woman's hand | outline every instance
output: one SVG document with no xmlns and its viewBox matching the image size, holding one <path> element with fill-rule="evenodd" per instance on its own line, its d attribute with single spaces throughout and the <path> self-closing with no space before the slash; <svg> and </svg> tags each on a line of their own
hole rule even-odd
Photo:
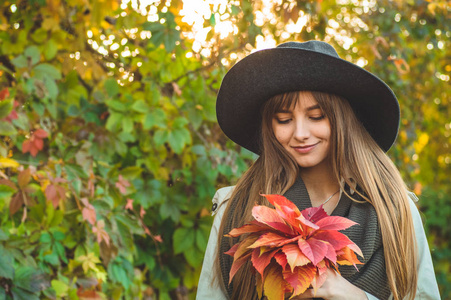
<svg viewBox="0 0 451 300">
<path fill-rule="evenodd" d="M 323 285 L 319 288 L 315 295 L 313 289 L 309 289 L 302 294 L 291 299 L 303 299 L 322 298 L 328 300 L 340 300 L 342 299 L 349 300 L 353 299 L 358 300 L 368 300 L 365 292 L 352 284 L 332 269 L 327 269 L 327 275 L 326 280 Z"/>
</svg>

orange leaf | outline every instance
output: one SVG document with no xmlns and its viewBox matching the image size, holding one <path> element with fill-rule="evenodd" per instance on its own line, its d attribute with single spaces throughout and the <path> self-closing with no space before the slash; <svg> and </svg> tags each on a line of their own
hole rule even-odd
<svg viewBox="0 0 451 300">
<path fill-rule="evenodd" d="M 272 232 L 267 232 L 269 233 L 262 234 L 258 239 L 256 242 L 249 246 L 249 248 L 255 248 L 263 246 L 274 247 L 281 246 L 279 245 L 287 240 L 287 238 L 286 237 Z"/>
<path fill-rule="evenodd" d="M 287 261 L 290 267 L 292 272 L 294 271 L 295 267 L 302 266 L 306 265 L 311 262 L 302 252 L 298 246 L 298 245 L 293 244 L 289 244 L 282 247 L 282 251 L 285 253 Z"/>
<path fill-rule="evenodd" d="M 268 300 L 283 300 L 285 295 L 286 283 L 282 275 L 281 267 L 277 264 L 272 264 L 268 269 L 264 277 L 263 287 L 264 293 Z"/>
<path fill-rule="evenodd" d="M 249 249 L 249 246 L 254 243 L 257 238 L 257 236 L 253 237 L 249 237 L 243 240 L 239 245 L 239 246 L 234 254 L 234 260 L 252 251 L 252 249 Z"/>
<path fill-rule="evenodd" d="M 28 168 L 22 171 L 18 174 L 18 184 L 20 189 L 24 189 L 27 186 L 31 179 L 31 170 L 32 169 Z"/>
<path fill-rule="evenodd" d="M 358 271 L 358 269 L 356 266 L 356 264 L 362 264 L 357 258 L 356 254 L 348 247 L 344 247 L 338 254 L 337 259 L 337 263 L 341 265 L 353 265 Z"/>
<path fill-rule="evenodd" d="M 0 91 L 0 101 L 6 99 L 8 97 L 9 97 L 10 94 L 8 88 L 4 88 L 4 89 Z"/>
<path fill-rule="evenodd" d="M 263 224 L 262 225 L 252 224 L 247 224 L 237 228 L 236 228 L 230 231 L 226 236 L 231 237 L 237 237 L 245 233 L 250 233 L 262 231 L 266 230 L 271 229 L 271 228 Z"/>
<path fill-rule="evenodd" d="M 305 292 L 310 285 L 316 273 L 316 268 L 310 264 L 300 267 L 296 267 L 293 272 L 288 271 L 284 271 L 282 274 L 285 281 L 293 288 L 293 292 L 292 296 L 296 296 L 301 294 Z"/>
<path fill-rule="evenodd" d="M 255 206 L 252 210 L 252 214 L 255 219 L 256 220 L 273 228 L 287 234 L 294 234 L 295 232 L 291 227 L 287 225 L 283 218 L 273 209 L 265 206 Z"/>
</svg>

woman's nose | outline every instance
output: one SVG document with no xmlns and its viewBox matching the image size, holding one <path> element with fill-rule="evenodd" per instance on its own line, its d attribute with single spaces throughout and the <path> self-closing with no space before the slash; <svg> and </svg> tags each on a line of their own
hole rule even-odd
<svg viewBox="0 0 451 300">
<path fill-rule="evenodd" d="M 306 122 L 302 120 L 300 120 L 295 123 L 294 137 L 293 135 L 293 137 L 298 140 L 303 140 L 307 139 L 310 135 L 310 131 L 308 127 L 308 123 L 307 125 Z"/>
</svg>

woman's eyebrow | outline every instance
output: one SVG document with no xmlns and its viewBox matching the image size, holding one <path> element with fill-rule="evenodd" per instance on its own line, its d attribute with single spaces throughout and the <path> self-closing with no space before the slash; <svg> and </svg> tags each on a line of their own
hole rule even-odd
<svg viewBox="0 0 451 300">
<path fill-rule="evenodd" d="M 309 107 L 308 106 L 306 110 L 309 111 L 316 110 L 317 109 L 321 109 L 319 105 L 320 104 L 318 104 L 314 105 Z"/>
<path fill-rule="evenodd" d="M 292 111 L 287 109 L 280 109 L 275 112 L 276 113 L 292 113 Z"/>
</svg>

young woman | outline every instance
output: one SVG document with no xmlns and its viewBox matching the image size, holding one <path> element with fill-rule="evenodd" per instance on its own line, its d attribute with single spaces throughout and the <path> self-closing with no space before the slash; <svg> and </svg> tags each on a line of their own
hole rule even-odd
<svg viewBox="0 0 451 300">
<path fill-rule="evenodd" d="M 224 254 L 238 240 L 224 237 L 231 229 L 239 227 L 252 220 L 251 211 L 255 204 L 270 205 L 260 194 L 283 194 L 301 209 L 322 205 L 328 214 L 346 217 L 360 224 L 343 232 L 361 248 L 364 256 L 358 272 L 351 266 L 339 266 L 340 274 L 330 270 L 325 283 L 317 291 L 315 297 L 327 299 L 440 299 L 429 250 L 419 214 L 397 169 L 385 153 L 395 141 L 398 132 L 399 116 L 398 101 L 389 87 L 377 77 L 361 68 L 340 58 L 330 44 L 317 41 L 302 43 L 292 42 L 282 44 L 275 48 L 256 52 L 241 60 L 225 76 L 218 94 L 217 105 L 218 122 L 225 134 L 236 143 L 258 154 L 258 158 L 235 186 L 218 190 L 213 200 L 214 221 L 207 248 L 198 288 L 197 299 L 258 299 L 254 279 L 248 265 L 244 265 L 228 285 L 232 258 Z M 299 299 L 313 298 L 312 290 L 308 289 Z"/>
</svg>

